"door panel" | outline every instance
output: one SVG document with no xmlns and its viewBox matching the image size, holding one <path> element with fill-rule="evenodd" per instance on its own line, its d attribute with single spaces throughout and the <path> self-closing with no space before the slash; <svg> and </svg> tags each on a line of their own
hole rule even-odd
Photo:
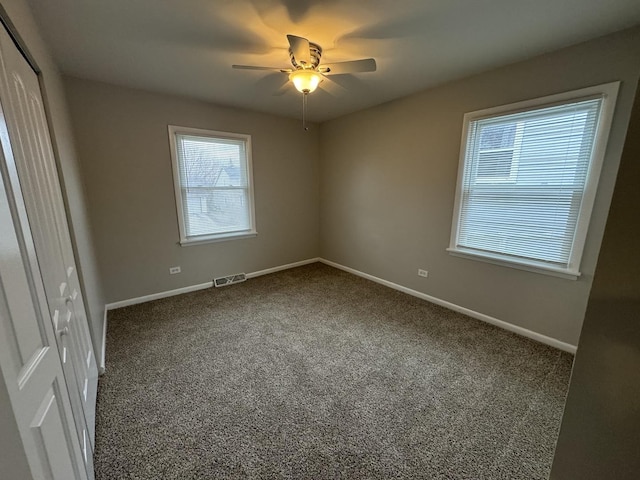
<svg viewBox="0 0 640 480">
<path fill-rule="evenodd" d="M 29 280 L 25 274 L 23 261 L 17 241 L 5 241 L 2 245 L 2 252 L 4 259 L 5 274 L 13 277 L 14 281 L 4 287 L 7 298 L 8 307 L 16 317 L 37 316 L 32 303 L 20 301 L 20 293 L 29 290 Z M 25 374 L 29 371 L 29 367 L 41 354 L 42 350 L 45 346 L 40 329 L 36 323 L 19 323 L 13 325 L 13 334 L 12 341 L 14 348 L 19 354 L 20 361 L 19 368 Z"/>
<path fill-rule="evenodd" d="M 12 156 L 10 144 L 6 143 L 6 127 L 3 111 L 0 107 L 0 137 L 2 144 L 0 155 L 0 287 L 0 365 L 27 458 L 34 478 L 71 479 L 88 479 L 78 436 L 75 431 L 68 394 L 56 344 L 54 328 L 50 317 L 32 240 L 19 185 L 12 184 L 7 166 Z"/>
<path fill-rule="evenodd" d="M 15 170 L 23 191 L 26 210 L 30 223 L 47 299 L 50 316 L 64 322 L 60 329 L 68 332 L 63 340 L 58 336 L 58 349 L 65 354 L 64 369 L 80 438 L 88 437 L 91 452 L 94 444 L 95 411 L 98 371 L 90 336 L 74 258 L 58 176 L 37 76 L 13 44 L 5 30 L 0 33 L 0 45 L 2 49 L 4 80 L 0 86 L 0 92 L 7 111 L 10 105 L 10 114 L 6 113 L 7 127 L 15 159 Z"/>
<path fill-rule="evenodd" d="M 60 395 L 56 393 L 60 390 L 57 384 L 53 384 L 47 392 L 31 423 L 31 427 L 34 443 L 38 446 L 40 458 L 46 459 L 43 466 L 43 470 L 49 474 L 51 478 L 58 479 L 67 478 L 71 471 L 73 473 L 73 465 L 67 444 L 59 441 L 60 432 L 64 430 L 61 414 Z"/>
</svg>

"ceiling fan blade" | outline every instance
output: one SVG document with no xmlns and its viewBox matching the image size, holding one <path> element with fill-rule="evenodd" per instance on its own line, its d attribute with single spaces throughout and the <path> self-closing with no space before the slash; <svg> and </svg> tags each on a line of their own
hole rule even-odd
<svg viewBox="0 0 640 480">
<path fill-rule="evenodd" d="M 298 63 L 307 65 L 311 64 L 310 48 L 309 41 L 305 38 L 288 34 L 287 38 L 289 42 L 291 50 L 295 58 Z"/>
<path fill-rule="evenodd" d="M 371 58 L 365 59 L 324 64 L 319 66 L 319 71 L 325 75 L 346 74 L 351 73 L 372 72 L 376 71 L 377 67 L 375 59 Z"/>
<path fill-rule="evenodd" d="M 292 90 L 288 82 L 282 85 L 282 86 L 272 93 L 272 96 L 281 96 L 287 93 Z M 294 89 L 293 89 L 294 92 L 296 90 Z"/>
<path fill-rule="evenodd" d="M 283 75 L 279 72 L 266 72 L 258 76 L 260 77 L 255 81 L 253 90 L 256 95 L 263 96 L 269 94 L 279 95 L 279 91 L 285 87 L 288 87 L 290 83 L 286 75 Z"/>
<path fill-rule="evenodd" d="M 290 69 L 285 69 L 274 67 L 257 66 L 243 65 L 235 65 L 235 64 L 231 67 L 235 69 L 252 70 L 258 70 L 277 71 L 283 73 L 290 73 L 293 71 Z"/>
<path fill-rule="evenodd" d="M 331 95 L 335 97 L 339 97 L 343 95 L 347 91 L 344 87 L 328 77 L 323 75 L 323 80 L 318 87 L 324 90 Z"/>
</svg>

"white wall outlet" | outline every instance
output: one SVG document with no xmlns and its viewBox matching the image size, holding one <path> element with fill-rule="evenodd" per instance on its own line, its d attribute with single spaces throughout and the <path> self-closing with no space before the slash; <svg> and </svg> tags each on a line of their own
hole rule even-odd
<svg viewBox="0 0 640 480">
<path fill-rule="evenodd" d="M 177 274 L 181 273 L 181 268 L 180 266 L 176 266 L 174 267 L 170 267 L 169 269 L 169 273 L 173 275 L 173 274 Z"/>
<path fill-rule="evenodd" d="M 424 277 L 428 277 L 428 271 L 423 269 L 418 269 L 418 276 Z"/>
</svg>

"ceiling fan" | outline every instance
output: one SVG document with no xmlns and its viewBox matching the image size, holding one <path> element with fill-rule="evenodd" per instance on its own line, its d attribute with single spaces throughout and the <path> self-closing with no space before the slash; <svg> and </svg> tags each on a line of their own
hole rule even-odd
<svg viewBox="0 0 640 480">
<path fill-rule="evenodd" d="M 297 90 L 303 94 L 303 127 L 306 131 L 306 103 L 307 95 L 316 89 L 325 76 L 356 73 L 371 72 L 376 71 L 376 61 L 372 58 L 331 63 L 320 64 L 322 53 L 321 46 L 305 38 L 293 35 L 287 35 L 290 60 L 293 68 L 283 68 L 245 65 L 231 65 L 236 69 L 277 71 L 288 75 Z"/>
</svg>

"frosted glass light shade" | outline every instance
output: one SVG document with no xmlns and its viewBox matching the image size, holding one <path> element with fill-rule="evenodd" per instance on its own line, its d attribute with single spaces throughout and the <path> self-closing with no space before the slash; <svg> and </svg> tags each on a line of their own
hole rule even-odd
<svg viewBox="0 0 640 480">
<path fill-rule="evenodd" d="M 303 93 L 310 93 L 316 90 L 322 78 L 321 74 L 313 70 L 304 69 L 300 69 L 295 71 L 290 74 L 289 78 L 294 84 L 297 90 Z"/>
</svg>

